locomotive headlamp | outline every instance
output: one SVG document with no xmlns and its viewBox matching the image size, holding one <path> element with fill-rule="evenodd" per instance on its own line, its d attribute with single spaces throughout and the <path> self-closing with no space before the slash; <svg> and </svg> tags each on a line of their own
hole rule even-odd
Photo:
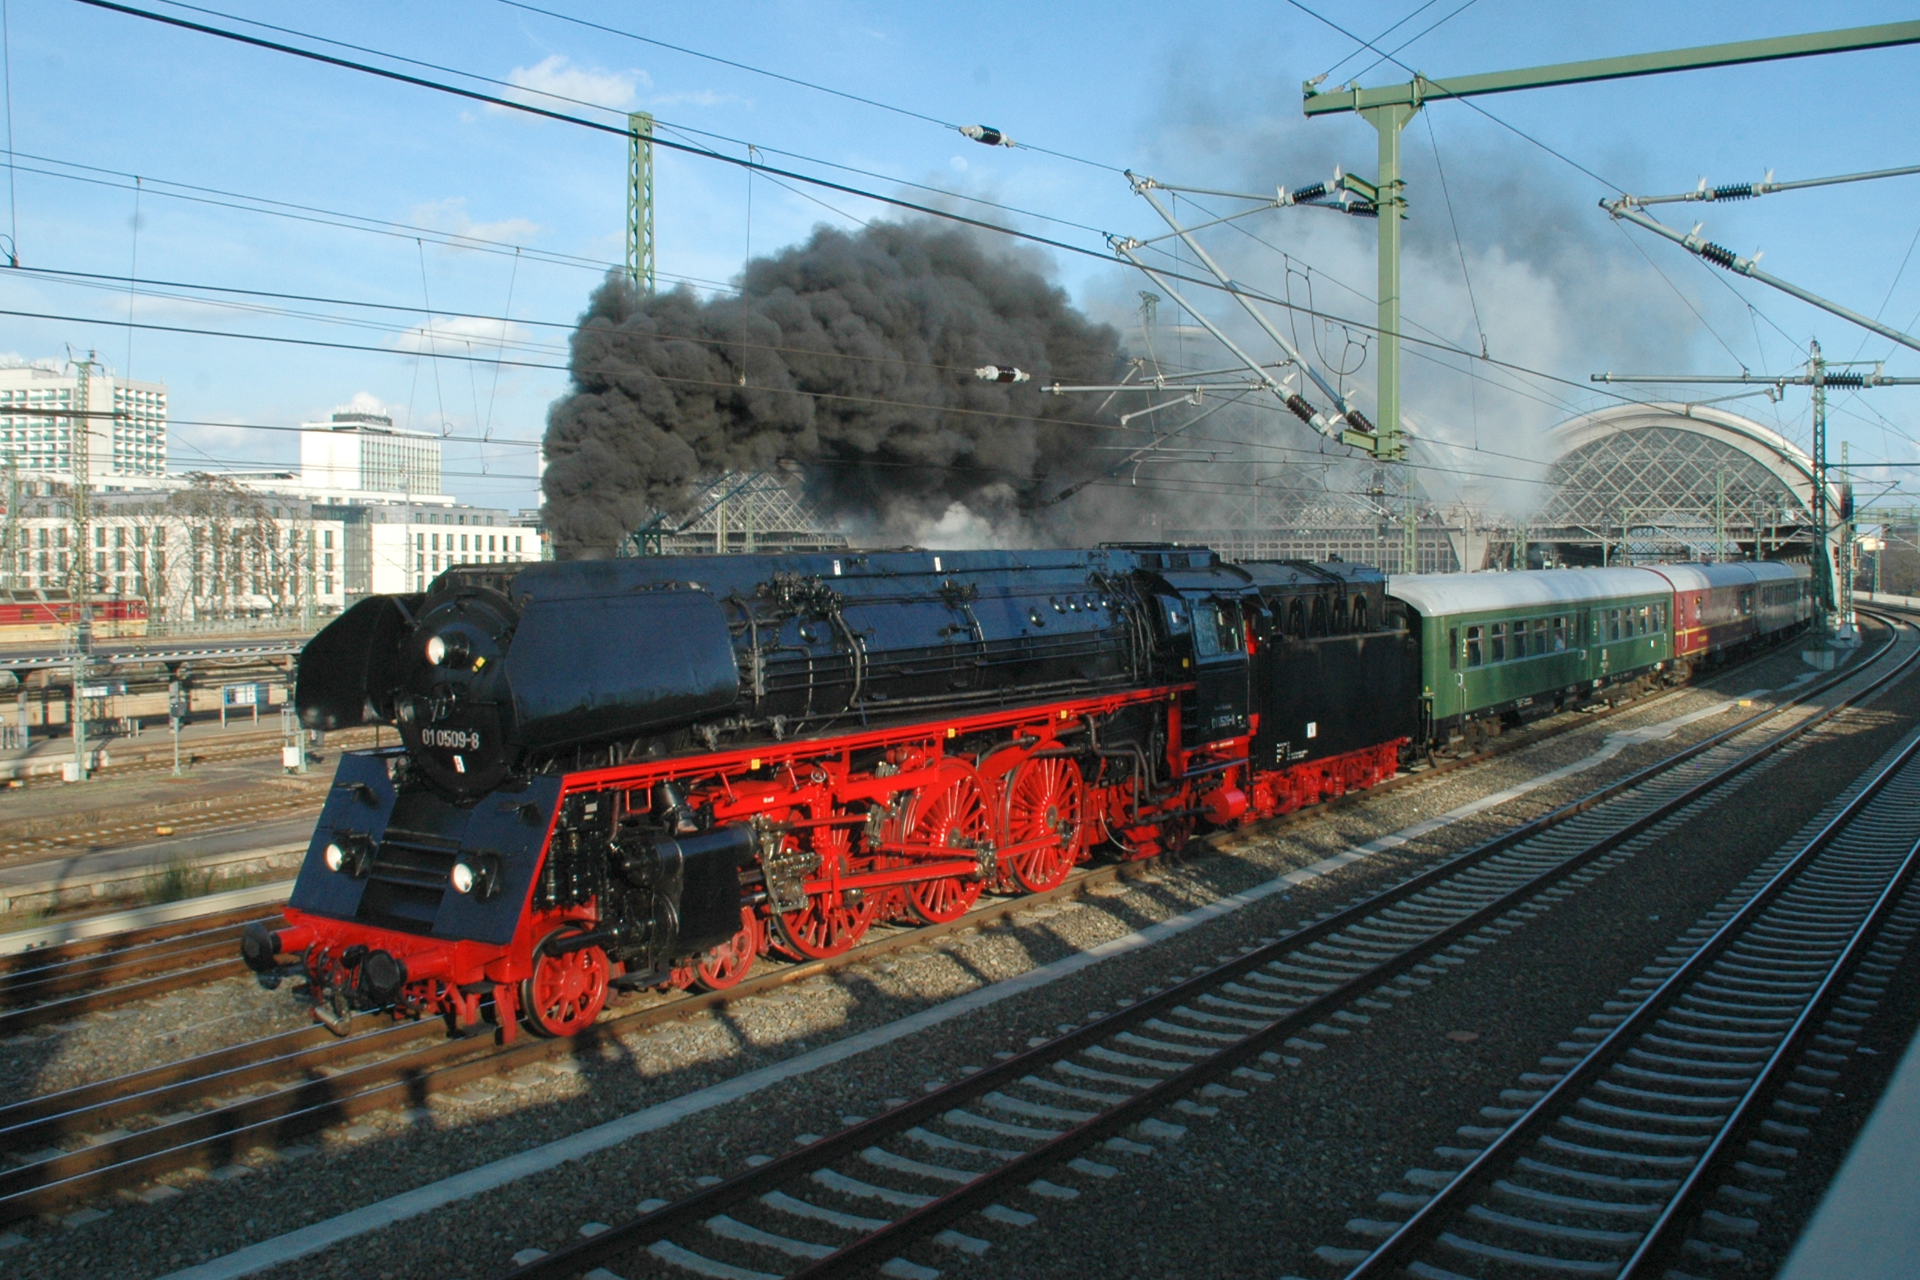
<svg viewBox="0 0 1920 1280">
<path fill-rule="evenodd" d="M 470 896 L 479 901 L 486 901 L 499 892 L 501 877 L 501 861 L 497 854 L 481 852 L 462 855 L 455 863 L 450 872 L 449 878 L 451 886 L 457 893 Z"/>
<path fill-rule="evenodd" d="M 338 832 L 323 850 L 323 861 L 330 870 L 357 878 L 364 876 L 372 864 L 375 845 L 367 835 L 350 832 Z"/>
<path fill-rule="evenodd" d="M 471 656 L 471 647 L 466 637 L 456 631 L 435 634 L 426 642 L 425 655 L 432 665 L 456 669 L 467 667 Z"/>
</svg>

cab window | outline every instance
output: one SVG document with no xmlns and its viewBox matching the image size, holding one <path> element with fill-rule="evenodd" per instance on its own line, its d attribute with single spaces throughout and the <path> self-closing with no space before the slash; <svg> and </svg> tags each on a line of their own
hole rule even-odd
<svg viewBox="0 0 1920 1280">
<path fill-rule="evenodd" d="M 1237 610 L 1216 601 L 1207 601 L 1196 606 L 1193 611 L 1196 652 L 1202 657 L 1212 657 L 1240 652 L 1245 646 Z"/>
</svg>

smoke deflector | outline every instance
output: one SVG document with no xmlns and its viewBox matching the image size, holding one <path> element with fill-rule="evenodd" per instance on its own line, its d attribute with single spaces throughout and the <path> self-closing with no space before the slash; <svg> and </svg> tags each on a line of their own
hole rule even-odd
<svg viewBox="0 0 1920 1280">
<path fill-rule="evenodd" d="M 309 728 L 331 731 L 392 719 L 391 701 L 399 679 L 400 645 L 412 628 L 412 616 L 423 596 L 372 596 L 353 606 L 317 634 L 301 652 L 295 698 L 302 723 Z"/>
</svg>

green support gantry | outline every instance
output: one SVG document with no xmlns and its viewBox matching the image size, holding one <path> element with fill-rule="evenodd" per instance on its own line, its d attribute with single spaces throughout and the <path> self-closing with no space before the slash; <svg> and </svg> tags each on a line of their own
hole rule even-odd
<svg viewBox="0 0 1920 1280">
<path fill-rule="evenodd" d="M 644 294 L 655 292 L 654 198 L 653 152 L 652 145 L 654 118 L 650 113 L 637 112 L 629 114 L 628 217 L 626 251 L 626 273 L 630 282 Z"/>
<path fill-rule="evenodd" d="M 1400 133 L 1425 102 L 1553 86 L 1585 83 L 1920 43 L 1920 22 L 1911 21 L 1553 65 L 1437 80 L 1418 75 L 1405 84 L 1364 89 L 1355 84 L 1319 93 L 1315 84 L 1305 86 L 1304 112 L 1309 117 L 1346 112 L 1358 113 L 1379 133 L 1379 219 L 1377 391 L 1377 434 L 1346 441 L 1387 460 L 1406 456 L 1400 417 L 1400 266 L 1402 223 L 1407 206 L 1400 168 Z"/>
</svg>

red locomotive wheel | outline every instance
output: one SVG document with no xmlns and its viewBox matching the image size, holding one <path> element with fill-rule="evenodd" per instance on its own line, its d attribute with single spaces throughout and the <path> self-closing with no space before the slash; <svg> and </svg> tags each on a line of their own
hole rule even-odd
<svg viewBox="0 0 1920 1280">
<path fill-rule="evenodd" d="M 992 822 L 983 788 L 973 767 L 961 761 L 950 759 L 942 763 L 939 780 L 920 790 L 914 797 L 907 816 L 904 842 L 972 852 L 991 846 Z M 906 896 L 913 916 L 926 923 L 935 925 L 956 919 L 974 906 L 984 885 L 981 880 L 971 877 L 948 876 L 911 883 Z"/>
<path fill-rule="evenodd" d="M 574 1035 L 591 1024 L 605 1006 L 609 990 L 610 966 L 605 952 L 597 946 L 561 954 L 550 953 L 549 946 L 572 931 L 556 930 L 536 948 L 533 974 L 522 985 L 522 1010 L 531 1029 L 540 1035 L 557 1038 Z"/>
<path fill-rule="evenodd" d="M 762 927 L 752 908 L 742 907 L 741 929 L 728 943 L 711 948 L 695 967 L 694 984 L 703 990 L 716 991 L 734 987 L 746 976 L 761 949 Z"/>
<path fill-rule="evenodd" d="M 878 895 L 856 891 L 827 890 L 809 896 L 805 908 L 772 916 L 776 946 L 794 958 L 803 960 L 826 958 L 843 953 L 857 943 L 877 917 Z M 821 828 L 815 838 L 824 866 L 835 865 L 843 876 L 854 870 L 848 851 L 851 839 L 845 827 Z"/>
<path fill-rule="evenodd" d="M 1078 860 L 1082 842 L 1085 787 L 1077 762 L 1064 758 L 1030 759 L 1009 775 L 1006 787 L 1006 841 L 1009 846 L 1047 842 L 1004 857 L 1002 866 L 1023 891 L 1039 893 L 1061 885 Z"/>
</svg>

